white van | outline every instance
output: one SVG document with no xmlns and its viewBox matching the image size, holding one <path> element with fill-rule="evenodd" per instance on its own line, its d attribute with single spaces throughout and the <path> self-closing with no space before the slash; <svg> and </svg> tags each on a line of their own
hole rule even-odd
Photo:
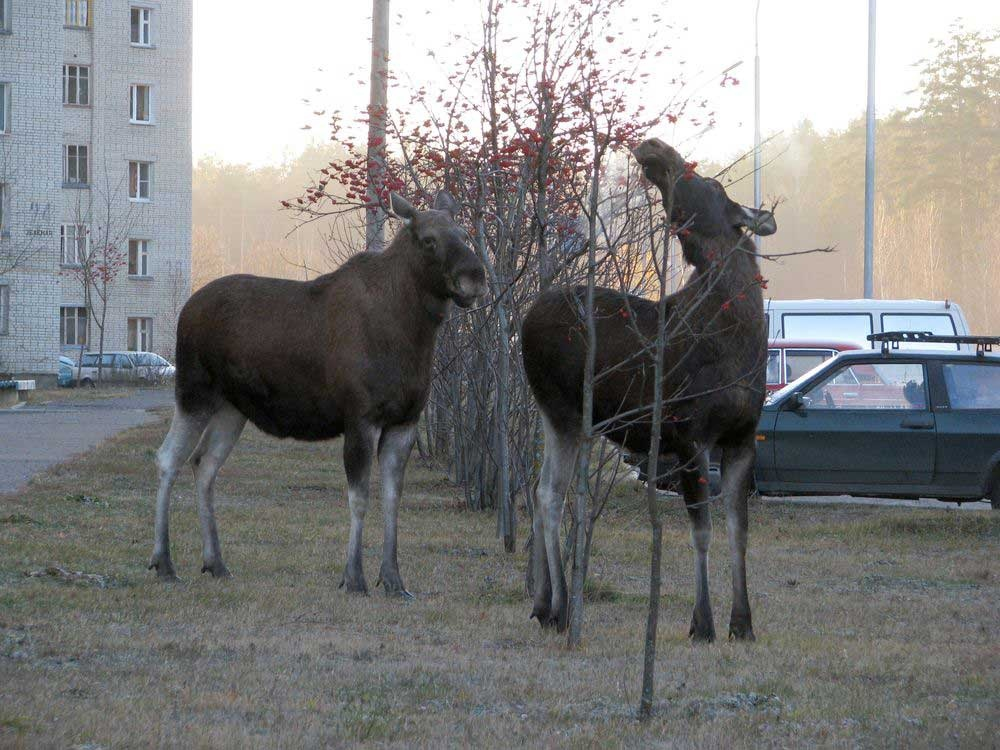
<svg viewBox="0 0 1000 750">
<path fill-rule="evenodd" d="M 893 331 L 926 331 L 940 335 L 969 335 L 968 323 L 959 305 L 949 301 L 857 299 L 853 300 L 808 299 L 804 300 L 765 300 L 765 309 L 769 339 L 816 339 L 854 342 L 864 347 L 875 346 L 866 339 L 869 334 Z M 901 348 L 939 349 L 952 350 L 960 348 L 958 344 L 930 343 L 902 343 Z"/>
</svg>

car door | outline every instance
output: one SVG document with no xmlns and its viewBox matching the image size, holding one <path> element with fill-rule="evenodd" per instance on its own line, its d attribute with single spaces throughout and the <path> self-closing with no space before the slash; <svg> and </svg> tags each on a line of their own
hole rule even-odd
<svg viewBox="0 0 1000 750">
<path fill-rule="evenodd" d="M 940 362 L 940 366 L 947 402 L 936 408 L 937 440 L 937 480 L 942 490 L 951 494 L 980 497 L 986 472 L 1000 453 L 1000 360 L 991 361 L 984 358 L 977 361 Z"/>
<path fill-rule="evenodd" d="M 906 492 L 906 487 L 924 486 L 932 481 L 935 459 L 935 417 L 928 407 L 926 368 L 917 361 L 891 361 L 875 358 L 870 360 L 849 360 L 831 368 L 827 375 L 814 383 L 803 393 L 803 407 L 796 409 L 785 408 L 777 414 L 774 433 L 775 474 L 778 481 L 821 490 L 844 492 Z"/>
</svg>

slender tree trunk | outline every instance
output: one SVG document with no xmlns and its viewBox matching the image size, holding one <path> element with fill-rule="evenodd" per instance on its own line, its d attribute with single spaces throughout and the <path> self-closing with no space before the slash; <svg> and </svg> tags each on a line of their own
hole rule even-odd
<svg viewBox="0 0 1000 750">
<path fill-rule="evenodd" d="M 651 554 L 648 610 L 644 649 L 644 662 L 640 703 L 638 715 L 641 720 L 646 720 L 651 716 L 654 695 L 656 646 L 660 601 L 662 546 L 662 522 L 658 511 L 657 484 L 659 473 L 661 426 L 663 415 L 663 358 L 666 341 L 666 292 L 670 250 L 670 229 L 664 233 L 663 254 L 658 270 L 659 280 L 659 299 L 657 307 L 657 334 L 655 344 L 654 383 L 654 394 L 651 417 L 650 445 L 647 460 L 647 476 L 646 497 L 651 529 Z M 665 215 L 669 218 L 672 214 L 673 190 L 672 184 L 664 200 Z"/>
<path fill-rule="evenodd" d="M 386 132 L 389 36 L 389 0 L 373 0 L 372 33 L 372 55 L 371 60 L 368 147 L 368 176 L 366 222 L 366 249 L 380 253 L 384 247 L 384 226 L 386 215 L 382 207 L 386 159 Z"/>
</svg>

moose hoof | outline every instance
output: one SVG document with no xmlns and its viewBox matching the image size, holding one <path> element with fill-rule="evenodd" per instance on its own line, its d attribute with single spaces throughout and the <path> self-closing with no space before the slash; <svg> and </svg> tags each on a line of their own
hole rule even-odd
<svg viewBox="0 0 1000 750">
<path fill-rule="evenodd" d="M 169 555 L 154 554 L 147 568 L 156 571 L 157 579 L 163 582 L 175 582 L 179 580 L 171 561 Z"/>
<path fill-rule="evenodd" d="M 414 595 L 406 590 L 398 571 L 391 570 L 384 568 L 380 572 L 379 576 L 376 582 L 376 587 L 382 586 L 385 594 L 387 598 L 396 598 L 404 600 L 411 600 L 415 599 Z"/>
<path fill-rule="evenodd" d="M 232 574 L 221 561 L 214 561 L 210 562 L 205 562 L 200 572 L 203 574 L 207 572 L 210 573 L 213 578 L 232 578 Z"/>
</svg>

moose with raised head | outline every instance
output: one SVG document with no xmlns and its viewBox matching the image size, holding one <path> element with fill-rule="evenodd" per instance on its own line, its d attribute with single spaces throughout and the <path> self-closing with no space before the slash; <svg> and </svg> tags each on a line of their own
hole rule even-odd
<svg viewBox="0 0 1000 750">
<path fill-rule="evenodd" d="M 719 181 L 697 175 L 676 150 L 655 138 L 642 142 L 633 152 L 647 179 L 659 188 L 672 225 L 676 228 L 686 263 L 694 268 L 686 285 L 665 300 L 667 307 L 662 386 L 663 419 L 660 425 L 660 472 L 676 458 L 696 556 L 696 601 L 689 633 L 694 640 L 714 640 L 715 632 L 709 596 L 707 559 L 711 533 L 707 452 L 717 444 L 723 452 L 722 495 L 725 501 L 732 569 L 733 599 L 729 631 L 731 638 L 754 640 L 746 578 L 747 509 L 755 452 L 755 429 L 765 395 L 766 335 L 760 275 L 754 243 L 745 230 L 767 236 L 777 229 L 770 211 L 742 207 L 730 199 Z M 533 395 L 540 407 L 544 433 L 544 454 L 533 521 L 533 616 L 544 626 L 567 627 L 568 602 L 559 538 L 564 496 L 574 470 L 582 431 L 582 399 L 587 348 L 583 315 L 586 287 L 555 287 L 541 294 L 525 317 L 522 329 L 523 362 Z M 654 385 L 654 343 L 657 337 L 657 302 L 599 287 L 593 296 L 596 343 L 593 387 L 593 424 L 603 426 L 600 433 L 632 454 L 649 453 Z"/>
<path fill-rule="evenodd" d="M 388 595 L 408 596 L 397 566 L 397 516 L 404 471 L 416 434 L 416 422 L 428 398 L 435 338 L 452 301 L 466 309 L 486 292 L 485 271 L 456 219 L 459 206 L 449 193 L 440 191 L 431 210 L 419 211 L 397 194 L 390 197 L 391 210 L 405 224 L 383 253 L 359 253 L 337 270 L 307 282 L 239 275 L 217 279 L 193 294 L 180 313 L 177 332 L 176 406 L 170 429 L 156 457 L 159 471 L 154 549 L 149 567 L 162 579 L 176 579 L 169 548 L 168 519 L 170 493 L 180 468 L 187 462 L 194 468 L 203 546 L 203 571 L 220 578 L 229 575 L 221 554 L 213 507 L 213 488 L 217 474 L 249 420 L 269 435 L 313 441 L 344 436 L 343 452 L 351 517 L 347 562 L 341 585 L 351 592 L 368 592 L 362 568 L 362 527 L 368 504 L 371 461 L 378 454 L 384 521 L 384 543 L 379 581 Z"/>
</svg>

